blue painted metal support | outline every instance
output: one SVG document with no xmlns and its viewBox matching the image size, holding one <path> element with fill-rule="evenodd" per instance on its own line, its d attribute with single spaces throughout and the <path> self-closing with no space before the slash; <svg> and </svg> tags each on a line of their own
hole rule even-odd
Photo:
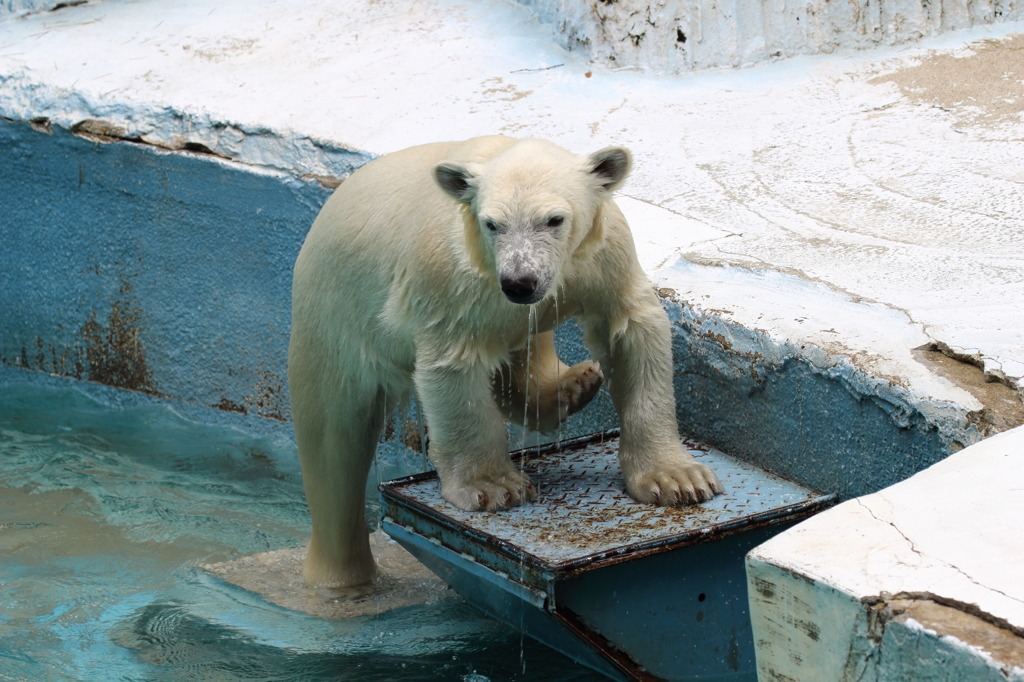
<svg viewBox="0 0 1024 682">
<path fill-rule="evenodd" d="M 541 492 L 535 503 L 504 512 L 463 512 L 441 499 L 435 473 L 421 474 L 381 484 L 383 529 L 473 604 L 493 616 L 615 680 L 756 680 L 743 558 L 747 551 L 785 528 L 835 503 L 835 495 L 823 496 L 696 442 L 683 441 L 695 457 L 715 468 L 727 493 L 696 507 L 662 508 L 637 503 L 626 495 L 616 459 L 618 434 L 610 432 L 516 454 Z"/>
</svg>

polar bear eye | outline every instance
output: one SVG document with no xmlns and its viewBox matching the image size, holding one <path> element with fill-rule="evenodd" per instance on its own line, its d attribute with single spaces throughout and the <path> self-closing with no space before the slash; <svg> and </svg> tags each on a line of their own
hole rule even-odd
<svg viewBox="0 0 1024 682">
<path fill-rule="evenodd" d="M 563 224 L 564 220 L 563 216 L 557 215 L 550 218 L 547 223 L 547 227 L 554 228 L 561 226 Z"/>
<path fill-rule="evenodd" d="M 490 220 L 485 220 L 485 226 L 489 231 L 493 233 L 498 231 L 498 226 L 494 221 Z"/>
</svg>

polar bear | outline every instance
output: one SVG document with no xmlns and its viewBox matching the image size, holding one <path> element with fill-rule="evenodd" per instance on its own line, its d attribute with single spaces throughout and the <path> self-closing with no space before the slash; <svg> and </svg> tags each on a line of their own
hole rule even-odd
<svg viewBox="0 0 1024 682">
<path fill-rule="evenodd" d="M 414 389 L 429 425 L 429 457 L 438 471 L 443 498 L 465 510 L 502 509 L 534 500 L 538 491 L 510 460 L 504 419 L 549 431 L 592 398 L 605 377 L 621 426 L 619 459 L 628 493 L 638 501 L 660 505 L 695 504 L 723 491 L 717 476 L 681 447 L 675 416 L 669 320 L 639 264 L 628 224 L 610 196 L 626 177 L 632 163 L 628 150 L 613 146 L 582 158 L 543 140 L 487 136 L 464 141 L 428 144 L 385 155 L 354 172 L 327 201 L 307 236 L 295 266 L 288 372 L 295 431 L 313 529 L 303 576 L 314 586 L 355 586 L 371 581 L 375 574 L 363 509 L 366 480 L 385 416 Z M 565 367 L 555 353 L 552 330 L 569 317 L 580 321 L 596 361 Z"/>
</svg>

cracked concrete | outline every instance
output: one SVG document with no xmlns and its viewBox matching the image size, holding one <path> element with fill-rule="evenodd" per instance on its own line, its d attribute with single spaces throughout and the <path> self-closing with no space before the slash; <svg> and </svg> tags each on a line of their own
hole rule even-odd
<svg viewBox="0 0 1024 682">
<path fill-rule="evenodd" d="M 797 647 L 800 661 L 785 656 L 781 643 L 758 648 L 758 666 L 766 676 L 768 669 L 796 680 L 847 679 L 1024 679 L 1024 582 L 1021 571 L 1024 560 L 1020 540 L 1024 535 L 1024 481 L 1024 428 L 1017 428 L 972 446 L 884 491 L 846 502 L 768 541 L 748 555 L 748 578 L 751 582 L 751 610 L 756 638 L 779 637 Z M 823 600 L 847 615 L 832 622 L 834 639 L 827 645 L 806 645 L 785 623 L 803 613 L 817 609 L 806 606 Z M 934 653 L 912 663 L 906 637 Z M 948 669 L 937 678 L 928 672 L 935 661 Z M 1003 677 L 985 677 L 987 669 Z M 829 672 L 843 669 L 847 677 Z"/>
<path fill-rule="evenodd" d="M 944 352 L 937 347 L 932 345 L 912 350 L 913 357 L 930 370 L 932 374 L 945 379 L 974 396 L 985 407 L 982 411 L 975 414 L 972 418 L 985 435 L 991 435 L 1024 424 L 1024 406 L 1021 402 L 1019 393 L 998 376 L 988 375 L 977 365 L 973 358 L 956 359 L 948 348 Z"/>
<path fill-rule="evenodd" d="M 932 595 L 917 595 L 901 594 L 884 601 L 889 612 L 888 617 L 889 621 L 905 622 L 912 618 L 922 626 L 942 636 L 951 636 L 967 644 L 979 647 L 1007 666 L 1024 669 L 1024 630 L 1010 626 L 1006 622 L 974 609 L 969 605 L 946 601 Z"/>
</svg>

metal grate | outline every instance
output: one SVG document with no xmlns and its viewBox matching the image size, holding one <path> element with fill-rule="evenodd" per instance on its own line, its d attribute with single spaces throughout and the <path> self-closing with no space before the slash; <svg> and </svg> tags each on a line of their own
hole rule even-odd
<svg viewBox="0 0 1024 682">
<path fill-rule="evenodd" d="M 443 517 L 471 530 L 509 544 L 549 565 L 561 565 L 608 552 L 621 553 L 623 547 L 654 544 L 666 539 L 720 532 L 722 528 L 749 525 L 766 515 L 773 515 L 784 509 L 821 501 L 819 494 L 700 443 L 684 438 L 682 442 L 695 457 L 712 468 L 725 486 L 725 494 L 700 505 L 670 508 L 638 503 L 627 495 L 617 460 L 618 439 L 614 437 L 535 454 L 526 451 L 519 462 L 538 487 L 540 493 L 536 502 L 501 512 L 466 512 L 441 499 L 437 479 L 419 476 L 383 484 L 385 495 L 418 503 L 429 510 L 431 516 Z"/>
</svg>

